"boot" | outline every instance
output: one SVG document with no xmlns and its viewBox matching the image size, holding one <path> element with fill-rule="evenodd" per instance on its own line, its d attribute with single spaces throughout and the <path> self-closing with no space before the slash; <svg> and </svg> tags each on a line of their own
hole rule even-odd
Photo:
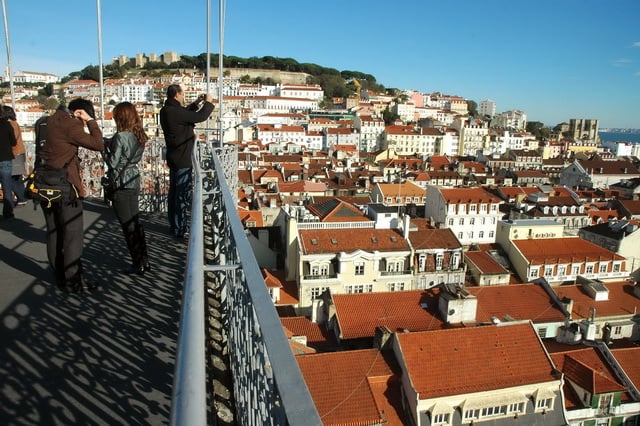
<svg viewBox="0 0 640 426">
<path fill-rule="evenodd" d="M 131 246 L 130 251 L 132 259 L 133 265 L 127 272 L 129 275 L 133 274 L 144 275 L 144 273 L 150 270 L 150 266 L 148 258 L 147 248 L 144 230 L 141 224 L 136 221 L 134 229 L 131 235 Z"/>
<path fill-rule="evenodd" d="M 86 293 L 90 293 L 98 289 L 98 285 L 96 283 L 90 282 L 84 279 L 80 271 L 78 271 L 75 275 L 70 278 L 67 278 L 65 284 L 60 287 L 64 292 L 77 294 Z"/>
</svg>

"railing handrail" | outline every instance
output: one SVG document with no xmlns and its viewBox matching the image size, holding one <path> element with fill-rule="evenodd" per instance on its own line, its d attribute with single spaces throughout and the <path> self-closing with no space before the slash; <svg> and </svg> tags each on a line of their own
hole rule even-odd
<svg viewBox="0 0 640 426">
<path fill-rule="evenodd" d="M 250 244 L 244 232 L 244 228 L 237 214 L 230 214 L 227 218 L 238 253 L 251 254 L 242 257 L 242 267 L 246 285 L 252 301 L 254 313 L 260 326 L 261 340 L 265 347 L 269 362 L 269 369 L 274 379 L 288 424 L 293 425 L 322 425 L 321 420 L 293 353 L 272 300 L 268 292 L 260 269 Z M 217 155 L 213 155 L 214 170 L 217 176 L 227 213 L 235 206 L 235 201 L 222 172 L 223 168 Z M 229 351 L 233 351 L 233 342 L 229 341 Z"/>
<path fill-rule="evenodd" d="M 203 238 L 203 218 L 202 173 L 197 149 L 192 153 L 193 169 L 193 191 L 189 240 L 179 330 L 178 336 L 172 397 L 171 418 L 171 425 L 199 426 L 207 424 L 206 353 L 205 340 L 205 301 L 203 257 L 204 253 Z"/>
</svg>

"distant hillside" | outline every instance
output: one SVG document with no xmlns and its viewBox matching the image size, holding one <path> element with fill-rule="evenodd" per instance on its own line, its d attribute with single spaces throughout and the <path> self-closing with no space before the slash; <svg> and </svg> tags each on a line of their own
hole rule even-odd
<svg viewBox="0 0 640 426">
<path fill-rule="evenodd" d="M 239 77 L 243 82 L 272 84 L 281 82 L 272 77 L 261 77 L 275 71 L 280 71 L 276 75 L 285 75 L 289 73 L 304 73 L 308 75 L 304 83 L 319 84 L 323 89 L 327 98 L 340 97 L 347 97 L 353 94 L 357 87 L 351 82 L 353 78 L 358 79 L 363 89 L 378 92 L 386 92 L 385 87 L 377 83 L 374 76 L 357 71 L 344 70 L 340 71 L 315 64 L 307 63 L 300 63 L 290 58 L 280 58 L 269 56 L 244 58 L 233 56 L 223 56 L 223 68 L 229 71 L 228 75 L 236 74 L 241 70 L 247 70 L 247 74 Z M 104 78 L 120 78 L 128 76 L 133 73 L 152 77 L 183 70 L 198 70 L 205 73 L 206 67 L 206 52 L 196 56 L 182 55 L 180 60 L 168 65 L 160 61 L 146 63 L 143 68 L 136 68 L 133 59 L 121 66 L 115 62 L 104 66 Z M 75 78 L 99 80 L 99 67 L 91 64 L 80 71 L 69 74 L 63 81 Z M 218 60 L 218 54 L 210 54 L 210 66 L 217 68 Z M 267 71 L 262 73 L 258 70 Z"/>
</svg>

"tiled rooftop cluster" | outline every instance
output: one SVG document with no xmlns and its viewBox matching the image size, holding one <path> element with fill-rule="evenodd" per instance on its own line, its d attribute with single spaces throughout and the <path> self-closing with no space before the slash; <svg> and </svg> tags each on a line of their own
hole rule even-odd
<svg viewBox="0 0 640 426">
<path fill-rule="evenodd" d="M 469 116 L 467 101 L 458 96 L 407 91 L 406 100 L 365 90 L 350 98 L 332 101 L 337 110 L 319 111 L 322 88 L 297 81 L 273 85 L 245 84 L 230 76 L 212 119 L 224 122 L 224 142 L 238 146 L 238 212 L 311 394 L 324 424 L 391 424 L 446 425 L 519 420 L 526 424 L 585 424 L 597 418 L 616 424 L 634 421 L 640 414 L 639 323 L 640 291 L 635 283 L 640 269 L 640 177 L 638 151 L 616 156 L 604 150 L 596 140 L 575 139 L 575 119 L 543 142 L 526 131 L 526 113 L 511 110 L 488 119 Z M 157 80 L 124 79 L 104 82 L 112 99 L 136 102 L 150 134 L 154 134 L 144 166 L 148 190 L 163 192 L 164 165 L 161 160 L 162 136 L 157 126 L 157 115 L 167 83 L 182 83 L 190 100 L 205 90 L 202 75 L 169 75 Z M 17 103 L 28 146 L 31 125 L 44 111 L 25 99 Z M 98 100 L 98 83 L 74 80 L 61 87 L 68 94 Z M 100 176 L 100 166 L 88 161 L 87 185 Z M 383 112 L 395 113 L 396 121 L 384 123 Z"/>
</svg>

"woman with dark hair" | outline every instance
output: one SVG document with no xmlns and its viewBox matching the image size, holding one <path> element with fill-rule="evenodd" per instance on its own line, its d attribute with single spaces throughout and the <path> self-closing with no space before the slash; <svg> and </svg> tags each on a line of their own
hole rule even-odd
<svg viewBox="0 0 640 426">
<path fill-rule="evenodd" d="M 134 105 L 128 102 L 122 102 L 114 107 L 113 116 L 117 131 L 111 140 L 106 143 L 105 158 L 108 168 L 107 174 L 109 178 L 116 186 L 112 201 L 113 208 L 124 233 L 125 239 L 132 261 L 132 266 L 126 273 L 144 275 L 150 268 L 144 231 L 139 219 L 138 201 L 141 183 L 141 179 L 137 164 L 141 160 L 148 137 L 143 130 L 141 118 L 138 114 Z"/>
<path fill-rule="evenodd" d="M 13 108 L 9 106 L 3 106 L 3 112 L 13 129 L 16 141 L 16 145 L 12 149 L 14 156 L 12 163 L 12 191 L 15 193 L 17 201 L 16 202 L 18 206 L 25 205 L 27 201 L 25 194 L 24 176 L 27 174 L 26 165 L 26 152 L 21 132 L 21 130 L 17 121 L 15 112 Z"/>
</svg>

